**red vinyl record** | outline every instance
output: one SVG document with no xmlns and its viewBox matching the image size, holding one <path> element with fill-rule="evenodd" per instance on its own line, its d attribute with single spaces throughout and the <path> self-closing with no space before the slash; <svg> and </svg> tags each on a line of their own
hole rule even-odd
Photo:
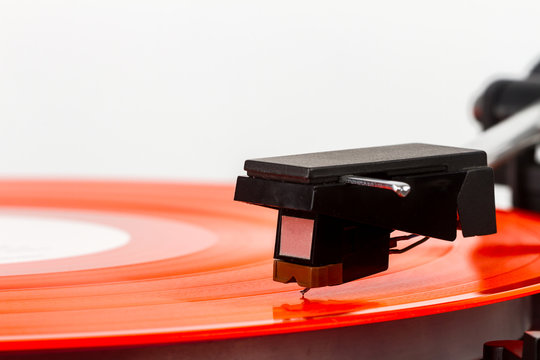
<svg viewBox="0 0 540 360">
<path fill-rule="evenodd" d="M 389 271 L 338 286 L 312 289 L 302 300 L 297 284 L 283 284 L 272 281 L 272 259 L 277 214 L 274 210 L 233 202 L 233 186 L 185 184 L 112 182 L 3 181 L 0 185 L 0 218 L 6 225 L 38 231 L 32 246 L 14 245 L 9 234 L 3 236 L 4 257 L 0 257 L 0 350 L 17 350 L 85 348 L 109 346 L 176 343 L 298 332 L 390 321 L 475 307 L 525 296 L 539 291 L 538 276 L 540 272 L 540 217 L 525 211 L 497 212 L 498 234 L 490 236 L 458 239 L 453 242 L 432 239 L 404 254 L 391 255 Z M 82 253 L 56 253 L 47 258 L 36 257 L 33 252 L 47 252 L 47 246 L 53 246 L 59 230 L 79 248 L 110 236 L 112 240 L 103 247 Z M 19 254 L 17 259 L 9 256 L 9 250 Z"/>
</svg>

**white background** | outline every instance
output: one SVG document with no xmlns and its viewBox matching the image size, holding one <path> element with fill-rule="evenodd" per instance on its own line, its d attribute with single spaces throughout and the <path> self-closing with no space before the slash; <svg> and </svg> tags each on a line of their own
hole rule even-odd
<svg viewBox="0 0 540 360">
<path fill-rule="evenodd" d="M 540 57 L 540 3 L 536 1 L 272 1 L 136 1 L 75 1 L 0 1 L 0 176 L 147 179 L 233 182 L 247 158 L 418 141 L 458 146 L 472 139 L 479 130 L 470 113 L 474 97 L 493 79 L 500 76 L 522 77 Z"/>
</svg>

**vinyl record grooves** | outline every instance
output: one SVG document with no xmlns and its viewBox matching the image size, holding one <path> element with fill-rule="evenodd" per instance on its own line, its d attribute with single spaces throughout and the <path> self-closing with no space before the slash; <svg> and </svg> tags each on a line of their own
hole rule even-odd
<svg viewBox="0 0 540 360">
<path fill-rule="evenodd" d="M 338 286 L 313 289 L 301 300 L 298 285 L 275 283 L 271 278 L 276 212 L 270 210 L 233 202 L 232 186 L 153 183 L 29 181 L 5 181 L 0 184 L 0 218 L 41 219 L 99 225 L 128 234 L 130 239 L 125 244 L 100 252 L 33 261 L 0 263 L 0 351 L 12 351 L 139 346 L 151 344 L 173 344 L 283 334 L 391 322 L 398 324 L 405 319 L 452 312 L 502 302 L 511 306 L 522 300 L 509 301 L 539 292 L 540 256 L 540 216 L 518 211 L 497 213 L 498 234 L 486 237 L 458 238 L 454 243 L 433 239 L 405 254 L 391 256 L 388 272 Z M 51 241 L 44 233 L 41 242 Z"/>
</svg>

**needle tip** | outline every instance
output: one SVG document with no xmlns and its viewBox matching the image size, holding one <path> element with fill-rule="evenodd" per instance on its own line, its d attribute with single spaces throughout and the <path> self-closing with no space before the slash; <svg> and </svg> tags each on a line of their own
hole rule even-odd
<svg viewBox="0 0 540 360">
<path fill-rule="evenodd" d="M 309 286 L 308 288 L 306 288 L 300 291 L 302 298 L 304 298 L 305 293 L 306 293 L 310 290 Z"/>
</svg>

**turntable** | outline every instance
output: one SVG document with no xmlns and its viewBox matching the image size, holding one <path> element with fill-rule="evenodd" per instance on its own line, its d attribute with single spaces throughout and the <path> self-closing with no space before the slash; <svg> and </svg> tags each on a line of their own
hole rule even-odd
<svg viewBox="0 0 540 360">
<path fill-rule="evenodd" d="M 4 232 L 0 270 L 0 351 L 4 358 L 258 358 L 401 358 L 432 359 L 481 358 L 483 343 L 485 359 L 536 359 L 537 332 L 524 332 L 538 326 L 538 293 L 540 289 L 540 173 L 534 149 L 539 142 L 540 84 L 533 73 L 528 80 L 495 82 L 476 103 L 475 114 L 487 130 L 476 143 L 464 149 L 415 144 L 247 161 L 247 177 L 240 177 L 237 187 L 215 185 L 97 181 L 0 181 L 0 223 Z M 515 210 L 493 210 L 493 173 L 486 163 L 496 165 L 495 180 L 513 188 Z M 45 241 L 39 250 L 25 246 L 24 235 L 57 239 L 58 243 Z M 340 253 L 332 245 L 335 232 L 340 233 Z M 232 201 L 233 197 L 265 207 Z M 313 288 L 307 293 L 299 293 L 303 286 Z M 105 245 L 98 244 L 103 237 L 110 239 Z M 55 246 L 68 251 L 59 254 Z M 90 250 L 76 253 L 87 245 Z"/>
</svg>

